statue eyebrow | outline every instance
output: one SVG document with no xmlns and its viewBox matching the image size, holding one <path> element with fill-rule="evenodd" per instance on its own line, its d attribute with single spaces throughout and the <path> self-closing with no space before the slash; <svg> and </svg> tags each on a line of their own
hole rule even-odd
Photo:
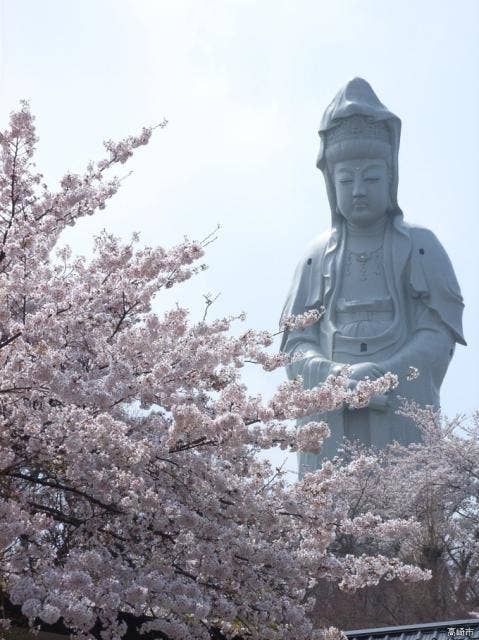
<svg viewBox="0 0 479 640">
<path fill-rule="evenodd" d="M 346 167 L 338 167 L 335 172 L 338 173 L 353 173 L 356 169 L 357 171 L 358 167 L 354 167 L 350 168 Z M 365 166 L 360 170 L 362 171 L 380 169 L 384 168 L 382 167 L 384 166 L 378 164 L 370 164 Z"/>
<path fill-rule="evenodd" d="M 376 164 L 369 164 L 371 165 L 366 165 L 363 169 L 363 170 L 376 169 L 382 169 L 383 167 L 382 165 Z"/>
</svg>

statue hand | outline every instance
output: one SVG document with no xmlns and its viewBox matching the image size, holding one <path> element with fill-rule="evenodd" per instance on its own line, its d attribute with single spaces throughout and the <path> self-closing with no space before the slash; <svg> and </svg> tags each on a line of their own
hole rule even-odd
<svg viewBox="0 0 479 640">
<path fill-rule="evenodd" d="M 383 413 L 389 411 L 390 404 L 388 398 L 388 393 L 387 392 L 372 397 L 368 404 L 368 408 L 374 411 L 382 412 Z M 357 385 L 358 380 L 350 379 L 348 384 L 348 388 L 354 391 Z"/>
<path fill-rule="evenodd" d="M 374 380 L 384 375 L 386 371 L 378 365 L 374 363 L 370 362 L 365 362 L 361 363 L 358 363 L 350 366 L 351 372 L 349 378 L 356 381 L 366 378 L 364 377 L 369 377 L 369 379 Z"/>
<path fill-rule="evenodd" d="M 368 407 L 372 410 L 380 412 L 384 412 L 388 411 L 389 405 L 387 392 L 373 397 L 369 402 Z"/>
</svg>

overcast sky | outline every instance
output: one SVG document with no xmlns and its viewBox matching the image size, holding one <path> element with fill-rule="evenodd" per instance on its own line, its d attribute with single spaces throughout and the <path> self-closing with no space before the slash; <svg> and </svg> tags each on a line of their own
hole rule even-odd
<svg viewBox="0 0 479 640">
<path fill-rule="evenodd" d="M 81 0 L 0 0 L 0 128 L 21 99 L 30 99 L 40 138 L 36 163 L 52 187 L 66 171 L 81 171 L 89 160 L 102 157 L 102 140 L 137 133 L 143 126 L 169 120 L 168 128 L 156 132 L 149 146 L 139 151 L 123 172 L 134 171 L 106 210 L 68 230 L 64 238 L 76 252 L 89 255 L 92 235 L 104 227 L 126 239 L 136 230 L 148 244 L 172 245 L 186 235 L 199 240 L 221 224 L 218 240 L 207 249 L 208 272 L 159 299 L 158 309 L 177 300 L 190 308 L 194 320 L 203 314 L 203 293 L 222 293 L 209 313 L 212 317 L 246 310 L 248 326 L 275 331 L 294 266 L 312 237 L 330 226 L 330 214 L 321 173 L 314 167 L 318 144 L 317 130 L 322 113 L 340 87 L 357 74 L 369 81 L 384 104 L 402 119 L 399 201 L 407 220 L 431 228 L 443 243 L 454 265 L 466 303 L 464 326 L 468 348 L 459 346 L 442 389 L 442 405 L 446 414 L 467 413 L 478 407 L 479 309 L 479 2 L 475 0 L 310 0 Z M 245 373 L 253 391 L 270 395 L 285 374 L 251 370 Z"/>
</svg>

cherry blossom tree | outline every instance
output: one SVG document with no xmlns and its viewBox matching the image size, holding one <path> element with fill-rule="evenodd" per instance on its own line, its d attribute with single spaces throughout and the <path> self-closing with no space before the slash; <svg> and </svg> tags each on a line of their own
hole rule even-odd
<svg viewBox="0 0 479 640">
<path fill-rule="evenodd" d="M 334 548 L 337 554 L 355 553 L 381 554 L 411 562 L 431 572 L 432 580 L 416 585 L 405 585 L 395 580 L 379 586 L 373 585 L 353 594 L 346 594 L 325 581 L 316 586 L 315 594 L 317 599 L 314 616 L 318 623 L 325 625 L 334 620 L 335 625 L 347 624 L 357 628 L 406 624 L 435 620 L 464 619 L 477 616 L 479 608 L 479 413 L 466 420 L 463 416 L 449 421 L 436 412 L 410 404 L 403 409 L 421 428 L 424 442 L 404 447 L 396 444 L 374 456 L 353 446 L 346 447 L 342 458 L 336 461 L 336 466 L 348 468 L 356 460 L 362 462 L 355 475 L 338 484 L 337 498 L 348 502 L 350 518 L 373 518 L 370 527 L 377 520 L 383 523 L 411 519 L 419 523 L 416 533 L 405 538 L 394 535 L 388 539 L 375 540 L 367 535 L 362 538 L 342 534 L 336 537 Z"/>
<path fill-rule="evenodd" d="M 339 470 L 331 463 L 289 489 L 282 472 L 257 459 L 257 452 L 275 445 L 290 450 L 319 448 L 329 430 L 324 422 L 312 422 L 297 429 L 292 419 L 343 406 L 363 406 L 371 396 L 387 391 L 395 382 L 392 375 L 349 389 L 345 371 L 319 388 L 305 391 L 300 379 L 283 383 L 269 402 L 249 394 L 239 375 L 246 360 L 256 362 L 267 371 L 286 364 L 286 356 L 268 352 L 274 337 L 266 331 L 245 330 L 238 338 L 229 334 L 232 323 L 245 321 L 242 315 L 192 323 L 185 308 L 177 306 L 160 316 L 151 308 L 154 297 L 206 268 L 200 262 L 211 236 L 198 243 L 187 239 L 169 250 L 140 245 L 138 233 L 126 243 L 105 230 L 95 238 L 93 258 L 75 257 L 68 247 L 58 248 L 59 236 L 68 225 L 103 208 L 121 184 L 108 170 L 126 162 L 136 148 L 149 143 L 152 128 L 118 143 L 105 142 L 107 158 L 88 165 L 83 175 L 65 174 L 57 191 L 48 190 L 32 160 L 37 139 L 29 106 L 24 103 L 0 138 L 0 352 L 2 371 L 0 386 L 0 588 L 4 597 L 21 609 L 31 625 L 61 620 L 80 637 L 90 638 L 94 623 L 105 638 L 121 638 L 126 628 L 117 616 L 121 610 L 147 620 L 141 629 L 170 639 L 209 638 L 213 630 L 225 637 L 297 640 L 323 637 L 310 620 L 311 590 L 317 579 L 326 579 L 349 591 L 395 578 L 412 582 L 426 578 L 428 573 L 380 553 L 339 554 L 333 549 L 340 536 L 383 538 L 414 535 L 416 525 L 408 519 L 384 522 L 373 516 L 353 516 L 338 495 L 368 462 L 357 460 Z M 316 314 L 287 321 L 300 325 L 317 320 Z M 130 410 L 135 401 L 143 411 L 141 415 Z"/>
</svg>

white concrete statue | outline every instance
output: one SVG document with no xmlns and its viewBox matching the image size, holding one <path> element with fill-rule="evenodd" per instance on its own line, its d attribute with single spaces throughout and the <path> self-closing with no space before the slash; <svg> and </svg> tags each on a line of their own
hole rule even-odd
<svg viewBox="0 0 479 640">
<path fill-rule="evenodd" d="M 307 388 L 321 384 L 328 375 L 337 373 L 346 362 L 352 366 L 352 384 L 366 376 L 375 379 L 388 371 L 398 374 L 400 383 L 397 389 L 371 401 L 367 408 L 336 411 L 319 417 L 328 421 L 331 431 L 320 455 L 305 452 L 299 455 L 299 476 L 320 466 L 322 460 L 334 456 L 344 437 L 381 449 L 394 440 L 406 444 L 421 440 L 420 431 L 411 420 L 395 413 L 403 397 L 438 408 L 440 387 L 457 343 L 465 345 L 462 329 L 463 300 L 451 263 L 445 251 L 433 233 L 422 227 L 405 223 L 397 201 L 398 175 L 398 157 L 401 123 L 379 100 L 368 83 L 356 77 L 340 91 L 326 110 L 319 131 L 321 143 L 317 164 L 324 174 L 332 217 L 331 229 L 314 240 L 297 267 L 281 318 L 324 306 L 326 311 L 320 321 L 304 330 L 284 332 L 281 349 L 288 353 L 302 352 L 304 357 L 286 368 L 289 379 L 301 375 Z M 419 377 L 413 381 L 406 380 L 410 366 L 419 369 Z"/>
</svg>

